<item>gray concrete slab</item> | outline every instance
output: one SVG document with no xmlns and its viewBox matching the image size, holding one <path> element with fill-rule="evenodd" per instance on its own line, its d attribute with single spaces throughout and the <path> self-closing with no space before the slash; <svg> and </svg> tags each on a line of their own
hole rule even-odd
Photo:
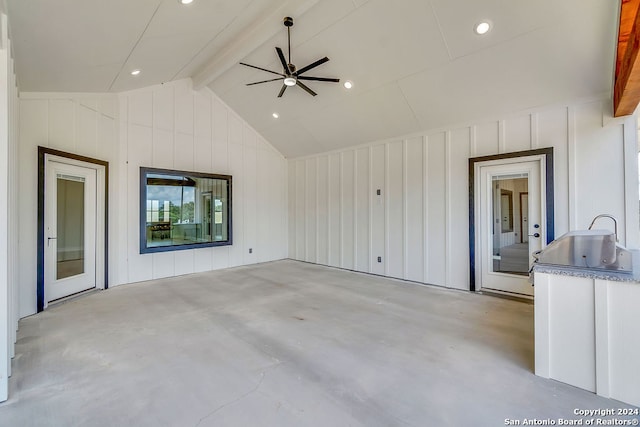
<svg viewBox="0 0 640 427">
<path fill-rule="evenodd" d="M 446 426 L 503 426 L 506 419 L 580 419 L 573 410 L 629 407 L 623 404 L 533 374 L 533 305 L 521 302 L 433 287 L 429 287 L 288 260 L 122 286 L 55 305 L 40 314 L 21 320 L 9 400 L 0 405 L 0 426 Z"/>
</svg>

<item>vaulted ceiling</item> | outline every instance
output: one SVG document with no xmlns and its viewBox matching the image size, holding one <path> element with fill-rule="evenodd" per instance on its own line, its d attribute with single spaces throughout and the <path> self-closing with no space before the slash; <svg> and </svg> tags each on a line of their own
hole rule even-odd
<svg viewBox="0 0 640 427">
<path fill-rule="evenodd" d="M 611 96 L 617 38 L 619 1 L 601 0 L 197 0 L 184 6 L 176 0 L 7 0 L 11 35 L 15 49 L 16 70 L 21 91 L 120 92 L 190 76 L 196 88 L 208 86 L 287 157 L 296 157 L 511 113 L 546 105 L 597 96 Z M 331 60 L 307 74 L 353 81 L 350 91 L 336 83 L 306 82 L 318 95 L 313 97 L 297 87 L 289 88 L 281 98 L 276 97 L 283 83 L 277 81 L 248 87 L 246 83 L 277 77 L 239 64 L 245 62 L 276 71 L 283 69 L 273 47 L 287 48 L 287 34 L 281 18 L 292 15 L 296 24 L 291 28 L 292 62 L 299 68 L 327 55 Z M 481 37 L 474 32 L 474 25 L 483 20 L 491 21 L 491 31 Z M 132 69 L 141 69 L 141 75 L 131 76 Z"/>
</svg>

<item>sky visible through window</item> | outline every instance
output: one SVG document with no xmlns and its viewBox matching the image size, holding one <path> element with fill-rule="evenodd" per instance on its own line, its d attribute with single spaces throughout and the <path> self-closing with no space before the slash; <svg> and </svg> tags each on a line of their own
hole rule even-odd
<svg viewBox="0 0 640 427">
<path fill-rule="evenodd" d="M 147 189 L 147 199 L 152 200 L 169 201 L 174 205 L 179 206 L 182 202 L 186 203 L 195 201 L 195 188 L 193 187 L 160 186 L 153 186 L 149 185 Z M 182 191 L 184 191 L 184 195 L 182 195 Z"/>
<path fill-rule="evenodd" d="M 149 185 L 147 188 L 147 203 L 152 202 L 152 206 L 157 205 L 159 210 L 159 206 L 164 206 L 166 201 L 170 202 L 170 211 L 177 210 L 172 214 L 171 223 L 193 222 L 195 198 L 195 188 L 191 187 L 155 185 Z"/>
</svg>

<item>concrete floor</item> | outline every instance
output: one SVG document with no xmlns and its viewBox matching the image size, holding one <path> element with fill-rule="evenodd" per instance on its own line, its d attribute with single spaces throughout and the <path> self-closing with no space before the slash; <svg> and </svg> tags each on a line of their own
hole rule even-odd
<svg viewBox="0 0 640 427">
<path fill-rule="evenodd" d="M 579 419 L 573 409 L 623 408 L 628 406 L 533 374 L 533 306 L 522 302 L 419 285 L 292 261 L 277 262 L 122 286 L 52 306 L 44 312 L 21 321 L 10 386 L 10 400 L 0 405 L 0 426 L 496 426 L 505 426 L 505 419 Z"/>
</svg>

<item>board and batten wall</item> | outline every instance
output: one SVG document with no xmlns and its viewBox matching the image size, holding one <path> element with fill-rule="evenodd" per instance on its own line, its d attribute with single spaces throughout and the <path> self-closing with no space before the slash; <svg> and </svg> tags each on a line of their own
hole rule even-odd
<svg viewBox="0 0 640 427">
<path fill-rule="evenodd" d="M 118 164 L 117 121 L 117 97 L 111 94 L 33 93 L 20 93 L 19 160 L 20 167 L 18 172 L 19 194 L 18 206 L 20 211 L 18 252 L 19 288 L 19 312 L 21 318 L 36 313 L 37 261 L 37 230 L 38 146 L 44 147 L 102 160 L 109 162 L 109 226 L 111 231 L 120 226 L 113 218 L 120 208 L 117 191 L 114 185 L 114 177 L 119 173 Z M 114 234 L 110 233 L 109 259 L 113 260 L 119 255 L 114 240 Z M 117 271 L 110 265 L 109 278 L 117 277 Z"/>
<path fill-rule="evenodd" d="M 286 239 L 286 159 L 207 88 L 194 92 L 191 79 L 187 79 L 120 94 L 120 137 L 121 151 L 126 154 L 126 173 L 120 174 L 118 186 L 127 196 L 120 214 L 120 223 L 127 225 L 118 231 L 119 241 L 125 243 L 121 250 L 128 255 L 119 259 L 121 280 L 127 283 L 281 259 L 287 256 Z M 139 170 L 141 166 L 232 175 L 232 209 L 233 245 L 147 254 L 139 254 Z"/>
<path fill-rule="evenodd" d="M 636 118 L 608 119 L 609 100 L 592 100 L 568 106 L 556 106 L 489 121 L 388 140 L 289 161 L 289 257 L 298 260 L 459 289 L 469 289 L 469 219 L 468 158 L 549 147 L 554 147 L 555 237 L 570 230 L 587 228 L 592 218 L 601 213 L 610 213 L 618 217 L 620 241 L 630 247 L 638 247 L 638 179 Z M 612 225 L 603 222 L 602 227 L 612 229 Z"/>
<path fill-rule="evenodd" d="M 22 93 L 20 97 L 19 209 L 21 214 L 19 252 L 20 318 L 36 312 L 37 145 L 109 161 L 109 286 L 286 258 L 286 184 L 286 160 L 215 95 L 207 87 L 197 92 L 192 89 L 191 80 L 187 79 L 117 94 Z M 140 255 L 139 250 L 139 170 L 141 166 L 233 175 L 233 246 L 196 249 Z"/>
</svg>

